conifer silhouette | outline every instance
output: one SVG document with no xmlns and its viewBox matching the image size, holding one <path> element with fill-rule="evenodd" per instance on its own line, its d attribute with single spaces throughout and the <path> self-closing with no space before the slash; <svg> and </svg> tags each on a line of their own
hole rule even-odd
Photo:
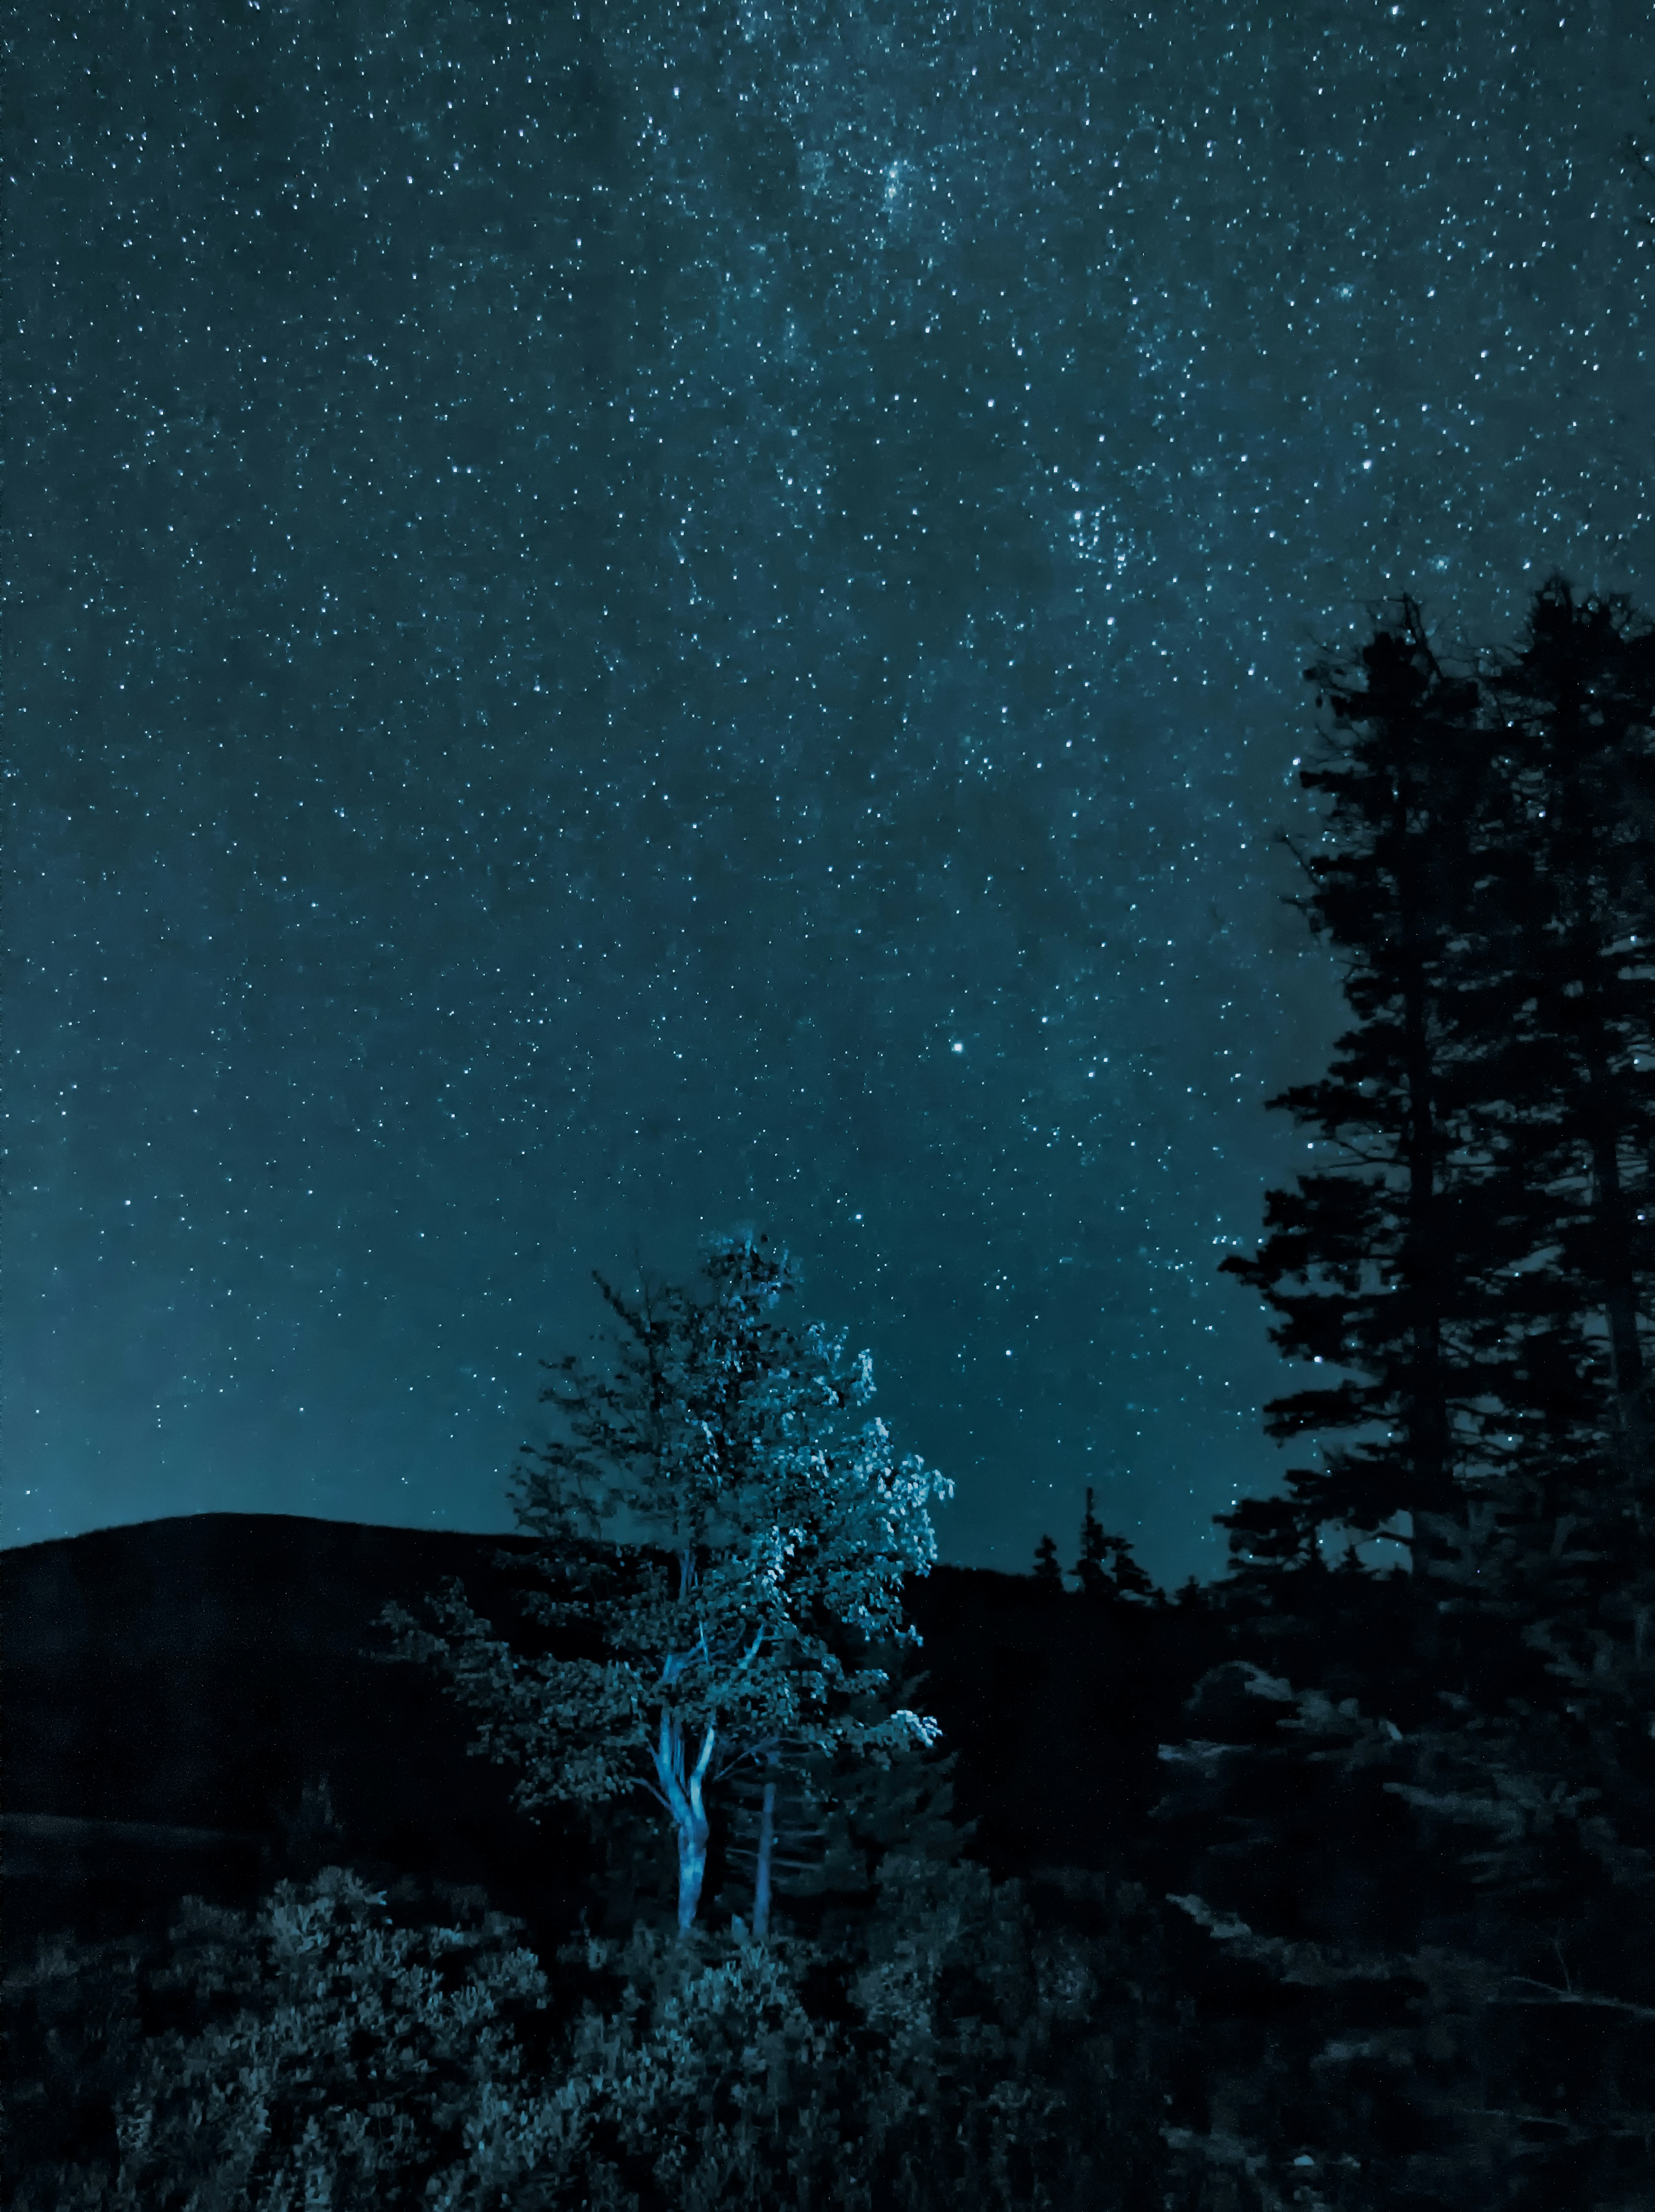
<svg viewBox="0 0 1655 2212">
<path fill-rule="evenodd" d="M 1035 1565 L 1032 1572 L 1036 1583 L 1049 1590 L 1061 1592 L 1063 1586 L 1063 1577 L 1055 1541 L 1049 1533 L 1042 1536 L 1036 1548 Z"/>
<path fill-rule="evenodd" d="M 1159 1816 L 1205 1824 L 1198 1888 L 1171 1899 L 1243 1971 L 1275 1984 L 1287 2024 L 1254 2051 L 1214 2052 L 1210 2107 L 1250 2116 L 1238 2137 L 1186 2130 L 1188 2156 L 1264 2172 L 1315 2166 L 1319 2202 L 1447 2206 L 1481 2197 L 1517 2209 L 1655 2202 L 1651 2057 L 1655 2030 L 1655 1587 L 1644 1328 L 1655 1266 L 1647 1224 L 1655 969 L 1642 957 L 1655 927 L 1655 645 L 1619 599 L 1577 605 L 1558 575 L 1536 595 L 1524 649 L 1461 704 L 1470 790 L 1457 884 L 1445 876 L 1414 1005 L 1401 993 L 1401 1036 L 1424 1041 L 1423 1080 L 1397 1094 L 1429 1113 L 1402 1126 L 1415 1212 L 1357 1206 L 1305 1186 L 1259 1259 L 1232 1265 L 1288 1317 L 1277 1342 L 1333 1357 L 1336 1320 L 1372 1358 L 1383 1319 L 1281 1287 L 1311 1259 L 1344 1259 L 1348 1292 L 1370 1225 L 1403 1223 L 1417 1234 L 1378 1249 L 1396 1276 L 1393 1443 L 1229 1518 L 1233 1533 L 1303 1542 L 1332 1502 L 1360 1529 L 1387 1497 L 1411 1503 L 1414 1577 L 1344 1571 L 1297 1578 L 1294 1621 L 1238 1614 L 1238 1644 L 1260 1652 L 1212 1670 L 1190 1701 L 1191 1741 L 1163 1750 L 1177 1780 Z M 1359 1405 L 1331 1392 L 1279 1404 L 1305 1427 L 1340 1425 Z M 1287 1627 L 1305 1658 L 1270 1663 L 1258 1632 Z M 1290 1559 L 1287 1540 L 1251 1574 L 1255 1594 Z M 1415 882 L 1432 847 L 1429 799 L 1418 825 Z M 1330 1103 L 1334 1080 L 1287 1097 Z"/>
<path fill-rule="evenodd" d="M 1133 1557 L 1129 1540 L 1106 1533 L 1094 1515 L 1094 1490 L 1086 1488 L 1079 1558 L 1073 1571 L 1087 1598 L 1151 1600 L 1157 1595 L 1155 1585 Z"/>
<path fill-rule="evenodd" d="M 1285 1498 L 1245 1500 L 1223 1517 L 1239 1571 L 1317 1568 L 1318 1531 L 1330 1522 L 1370 1535 L 1407 1516 L 1416 1572 L 1463 1554 L 1467 1477 L 1482 1468 L 1493 1419 L 1486 1404 L 1490 1361 L 1503 1344 L 1511 1265 L 1528 1251 L 1527 1224 L 1506 1220 L 1464 1140 L 1474 1113 L 1503 1077 L 1497 1019 L 1515 996 L 1512 980 L 1479 966 L 1473 886 L 1498 808 L 1495 732 L 1473 679 L 1447 676 L 1430 647 L 1416 603 L 1404 596 L 1399 623 L 1380 628 L 1361 654 L 1366 686 L 1337 680 L 1324 660 L 1305 672 L 1356 737 L 1300 773 L 1303 786 L 1330 793 L 1336 850 L 1297 859 L 1316 888 L 1299 905 L 1315 931 L 1347 955 L 1342 988 L 1358 1024 L 1339 1038 L 1328 1075 L 1268 1101 L 1337 1146 L 1345 1157 L 1267 1194 L 1267 1239 L 1256 1255 L 1231 1255 L 1220 1267 L 1252 1285 L 1280 1317 L 1269 1333 L 1281 1352 L 1329 1370 L 1325 1381 L 1266 1405 L 1265 1431 L 1284 1440 L 1308 1431 L 1383 1428 L 1381 1437 L 1324 1449 L 1328 1469 L 1289 1468 Z"/>
</svg>

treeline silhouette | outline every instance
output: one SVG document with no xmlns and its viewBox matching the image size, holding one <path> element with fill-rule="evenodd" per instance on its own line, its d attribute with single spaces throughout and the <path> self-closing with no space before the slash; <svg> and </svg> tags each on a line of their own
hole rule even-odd
<svg viewBox="0 0 1655 2212">
<path fill-rule="evenodd" d="M 1351 668 L 1306 671 L 1334 724 L 1300 781 L 1332 799 L 1324 849 L 1300 854 L 1307 921 L 1339 957 L 1352 1021 L 1324 1077 L 1270 1101 L 1332 1149 L 1268 1202 L 1263 1245 L 1223 1266 L 1264 1302 L 1281 1351 L 1325 1373 L 1263 1409 L 1269 1434 L 1336 1439 L 1228 1515 L 1229 1571 L 1168 1598 L 1086 1503 L 1071 1569 L 1046 1535 L 1026 1577 L 938 1568 L 906 1595 L 924 1672 L 888 1646 L 891 1701 L 923 1693 L 946 1733 L 886 1770 L 794 1755 L 727 1790 L 696 1929 L 674 1942 L 672 1854 L 636 1808 L 530 1829 L 432 1681 L 378 1661 L 369 1622 L 453 1571 L 502 1619 L 531 1546 L 212 1516 L 7 1555 L 7 2161 L 15 2205 L 962 2206 L 1271 2212 L 1283 2207 L 1626 2210 L 1655 2202 L 1655 1659 L 1650 1394 L 1641 1332 L 1651 1273 L 1655 633 L 1620 597 L 1581 603 L 1555 574 L 1535 594 L 1522 646 L 1487 669 L 1444 671 L 1408 598 Z M 760 1854 L 775 1897 L 768 1942 L 749 1934 Z M 192 1905 L 160 1834 L 193 1832 Z M 1364 1562 L 1382 1537 L 1409 1566 Z"/>
<path fill-rule="evenodd" d="M 1443 672 L 1412 604 L 1363 651 L 1361 685 L 1311 670 L 1345 736 L 1300 781 L 1332 796 L 1336 852 L 1304 856 L 1310 921 L 1344 956 L 1343 991 L 1355 1017 L 1325 1078 L 1273 1101 L 1337 1146 L 1344 1158 L 1269 1196 L 1263 1249 L 1222 1263 L 1265 1297 L 1280 1349 L 1331 1372 L 1265 1409 L 1270 1434 L 1380 1430 L 1288 1474 L 1283 1498 L 1244 1501 L 1226 1520 L 1236 1570 L 1220 1599 L 1244 1624 L 1235 1659 L 1199 1686 L 1160 1821 L 1198 1824 L 1208 1844 L 1184 1907 L 1246 1975 L 1275 1979 L 1271 2033 L 1238 2039 L 1226 2019 L 1204 2067 L 1214 2094 L 1191 2153 L 1272 2168 L 1299 2139 L 1320 2202 L 1621 2205 L 1652 2200 L 1652 1779 L 1655 1778 L 1650 1425 L 1640 1318 L 1650 1290 L 1655 641 L 1622 598 L 1579 605 L 1557 574 L 1536 593 L 1523 650 L 1482 678 Z M 1412 1559 L 1405 1591 L 1319 1563 L 1329 1525 L 1357 1536 L 1400 1532 Z M 1356 1635 L 1336 1644 L 1312 1594 L 1330 1581 L 1354 1593 Z"/>
</svg>

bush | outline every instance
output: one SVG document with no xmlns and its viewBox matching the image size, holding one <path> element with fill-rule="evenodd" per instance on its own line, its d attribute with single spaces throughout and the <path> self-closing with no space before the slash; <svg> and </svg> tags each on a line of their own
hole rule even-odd
<svg viewBox="0 0 1655 2212">
<path fill-rule="evenodd" d="M 1098 1936 L 1037 1929 L 1018 1884 L 996 1887 L 983 1869 L 892 1853 L 880 1868 L 875 1909 L 838 1943 L 675 1930 L 640 1924 L 624 1944 L 587 1934 L 560 1950 L 552 1982 L 498 1914 L 473 1927 L 393 1925 L 383 1897 L 337 1867 L 301 1888 L 285 1882 L 251 1916 L 188 1902 L 165 1962 L 114 1973 L 102 2042 L 112 2091 L 103 2155 L 38 2166 L 15 2211 L 362 2212 L 1017 2212 L 1154 2202 L 1149 2182 L 1165 2160 L 1147 2093 L 1153 2054 L 1143 1982 L 1124 1970 L 1144 1953 L 1140 1899 L 1115 1896 L 1113 1925 Z M 50 1985 L 62 2011 L 71 1966 L 60 1959 Z"/>
<path fill-rule="evenodd" d="M 1038 1936 L 1018 1884 L 996 1887 L 982 1868 L 892 1855 L 880 1869 L 879 1906 L 844 1952 L 796 1936 L 769 1946 L 703 1935 L 685 1944 L 641 1926 L 624 1947 L 590 1937 L 558 1955 L 593 1983 L 560 2066 L 556 2156 L 547 2121 L 514 2109 L 502 2134 L 523 2162 L 498 2159 L 480 2138 L 474 2172 L 490 2191 L 480 2202 L 565 2212 L 589 2204 L 631 2212 L 720 2207 L 828 2212 L 977 2212 L 1163 2201 L 1147 2185 L 1165 2162 L 1147 2087 L 1152 2052 L 1146 1990 L 1119 1972 L 1127 1952 L 1141 1960 L 1145 1929 L 1127 1925 L 1142 1899 L 1114 1898 L 1114 1927 L 1088 1940 L 1058 1930 Z"/>
<path fill-rule="evenodd" d="M 546 1982 L 532 1954 L 511 1942 L 511 1923 L 490 1914 L 481 1928 L 393 1927 L 384 1901 L 350 1872 L 330 1867 L 301 1889 L 286 1881 L 250 1917 L 186 1899 L 165 1964 L 133 1976 L 115 2039 L 128 2076 L 113 2100 L 113 2160 L 47 2166 L 14 2201 L 19 2209 L 84 2203 L 145 2212 L 288 2212 L 288 2207 L 399 2208 L 462 2202 L 453 2177 L 465 2169 L 467 2126 L 486 2084 L 510 2085 L 524 2064 L 518 2026 L 547 2008 Z M 54 1971 L 59 1983 L 76 1962 L 61 1956 Z"/>
</svg>

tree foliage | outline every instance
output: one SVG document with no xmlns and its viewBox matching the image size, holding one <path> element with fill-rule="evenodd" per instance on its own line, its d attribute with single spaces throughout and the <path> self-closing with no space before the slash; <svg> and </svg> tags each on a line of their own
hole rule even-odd
<svg viewBox="0 0 1655 2212">
<path fill-rule="evenodd" d="M 1044 1534 L 1038 1541 L 1032 1573 L 1036 1583 L 1050 1595 L 1061 1594 L 1063 1588 L 1063 1574 L 1056 1542 L 1050 1534 Z"/>
<path fill-rule="evenodd" d="M 1018 1884 L 995 1885 L 983 1869 L 895 1850 L 881 1861 L 873 1907 L 836 1947 L 694 1931 L 686 1942 L 643 1923 L 623 1942 L 582 1934 L 545 1969 L 514 1945 L 511 1926 L 400 1927 L 358 1880 L 338 1868 L 278 1891 L 250 1916 L 186 1907 L 165 1961 L 143 1977 L 147 2002 L 172 2001 L 175 2021 L 151 2021 L 129 2051 L 109 2156 L 36 2169 L 13 2202 L 26 2212 L 290 2212 L 323 2204 L 335 2212 L 660 2212 L 794 2204 L 842 2212 L 1019 2212 L 1032 2203 L 1081 2212 L 1106 2182 L 1123 2206 L 1162 2207 L 1154 2174 L 1164 2154 L 1149 2088 L 1161 2027 L 1141 1974 L 1155 1942 L 1142 1893 L 1077 1876 L 1088 1925 L 1041 1928 Z"/>
<path fill-rule="evenodd" d="M 1151 1578 L 1134 1558 L 1129 1540 L 1106 1533 L 1094 1514 L 1094 1490 L 1086 1488 L 1079 1556 L 1073 1572 L 1086 1598 L 1131 1602 L 1152 1601 L 1160 1595 Z"/>
<path fill-rule="evenodd" d="M 280 2212 L 318 2204 L 384 2211 L 465 2200 L 469 2132 L 493 2100 L 513 2096 L 549 2002 L 545 1978 L 507 1920 L 492 1913 L 472 1927 L 397 1925 L 381 1893 L 336 1866 L 301 1887 L 285 1881 L 250 1916 L 186 1899 L 161 1962 L 128 1961 L 119 2074 L 114 2085 L 113 2159 L 44 2166 L 17 2203 L 20 2212 L 64 2212 L 71 2206 L 138 2212 Z M 60 1948 L 37 1972 L 65 1981 L 79 1963 Z"/>
<path fill-rule="evenodd" d="M 1361 653 L 1364 684 L 1338 679 L 1326 661 L 1305 671 L 1352 738 L 1333 737 L 1300 783 L 1330 794 L 1336 849 L 1299 858 L 1315 890 L 1301 905 L 1313 929 L 1346 956 L 1342 987 L 1358 1023 L 1338 1040 L 1328 1074 L 1268 1101 L 1341 1148 L 1345 1157 L 1267 1196 L 1267 1239 L 1256 1256 L 1230 1255 L 1220 1267 L 1255 1288 L 1278 1317 L 1269 1334 L 1282 1352 L 1329 1370 L 1326 1378 L 1265 1407 L 1266 1433 L 1285 1439 L 1311 1431 L 1384 1429 L 1384 1436 L 1328 1451 L 1329 1469 L 1290 1468 L 1282 1500 L 1248 1500 L 1225 1519 L 1238 1564 L 1256 1559 L 1263 1568 L 1305 1564 L 1328 1522 L 1371 1534 L 1405 1516 L 1418 1568 L 1455 1552 L 1465 1508 L 1460 1481 L 1485 1441 L 1483 1354 L 1501 1330 L 1500 1271 L 1522 1255 L 1460 1146 L 1468 1113 L 1492 1080 L 1487 970 L 1468 992 L 1471 883 L 1493 783 L 1495 736 L 1484 727 L 1476 683 L 1446 675 L 1430 648 L 1415 603 L 1405 597 L 1397 624 L 1380 627 Z"/>
<path fill-rule="evenodd" d="M 885 1422 L 857 1418 L 874 1393 L 871 1359 L 813 1323 L 799 1337 L 769 1318 L 795 1273 L 745 1237 L 715 1240 L 704 1267 L 712 1295 L 645 1290 L 636 1308 L 599 1282 L 624 1327 L 613 1377 L 582 1377 L 571 1354 L 548 1389 L 574 1434 L 550 1443 L 514 1491 L 519 1523 L 542 1540 L 536 1565 L 546 1585 L 525 1601 L 543 1626 L 595 1634 L 602 1656 L 520 1655 L 471 1609 L 458 1583 L 428 1601 L 440 1627 L 423 1628 L 399 1608 L 386 1609 L 399 1656 L 436 1664 L 455 1697 L 481 1716 L 477 1748 L 521 1770 L 517 1801 L 529 1812 L 557 1801 L 596 1805 L 642 1790 L 669 1815 L 678 1841 L 679 1929 L 694 1923 L 706 1862 L 711 1786 L 738 1765 L 794 1743 L 823 1753 L 843 1742 L 874 1761 L 937 1734 L 934 1720 L 904 1709 L 866 1717 L 860 1703 L 887 1682 L 884 1668 L 847 1668 L 824 1630 L 918 1643 L 900 1620 L 903 1577 L 928 1572 L 937 1553 L 926 1504 L 953 1488 L 913 1454 L 897 1461 Z M 658 1557 L 636 1544 L 605 1545 L 601 1529 L 623 1511 L 642 1523 L 675 1561 L 675 1589 Z"/>
<path fill-rule="evenodd" d="M 1283 1348 L 1375 1354 L 1374 1308 L 1286 1290 L 1291 1272 L 1389 1257 L 1399 1280 L 1396 1348 L 1392 1384 L 1276 1407 L 1308 1425 L 1391 1410 L 1397 1426 L 1353 1483 L 1301 1481 L 1277 1519 L 1300 1530 L 1332 1500 L 1360 1528 L 1387 1503 L 1415 1511 L 1413 1578 L 1319 1574 L 1309 1556 L 1254 1569 L 1254 1593 L 1275 1583 L 1274 1611 L 1235 1609 L 1238 1657 L 1199 1685 L 1161 1818 L 1206 1838 L 1174 1903 L 1229 1962 L 1232 2009 L 1251 2006 L 1272 2024 L 1247 2047 L 1208 2048 L 1208 2121 L 1187 2130 L 1186 2154 L 1209 2172 L 1245 2171 L 1263 2205 L 1292 2157 L 1327 2205 L 1623 2205 L 1650 2201 L 1655 1954 L 1655 1662 L 1645 1350 L 1652 1249 L 1644 1215 L 1652 1137 L 1652 882 L 1655 869 L 1655 646 L 1620 601 L 1576 603 L 1559 576 L 1536 593 L 1523 652 L 1488 677 L 1455 725 L 1470 735 L 1425 776 L 1473 763 L 1457 882 L 1446 882 L 1420 978 L 1419 1082 L 1402 1048 L 1367 1060 L 1367 1088 L 1401 1110 L 1424 1098 L 1431 1126 L 1406 1158 L 1423 1212 L 1391 1213 L 1435 1240 L 1435 1270 L 1409 1265 L 1407 1237 L 1372 1239 L 1391 1201 L 1303 1185 L 1296 1214 L 1273 1193 L 1278 1239 L 1240 1273 L 1290 1318 Z M 1329 1083 L 1291 1094 L 1334 1126 L 1363 1035 Z M 1402 915 L 1370 926 L 1358 909 L 1348 932 L 1392 930 L 1356 975 L 1373 976 L 1410 941 Z M 1378 839 L 1319 863 L 1323 883 L 1360 883 Z M 1430 880 L 1430 805 L 1412 829 L 1414 881 Z M 1373 666 L 1430 668 L 1392 643 Z M 1273 1664 L 1293 1629 L 1300 1658 Z M 1432 1386 L 1444 1419 L 1422 1419 Z"/>
</svg>

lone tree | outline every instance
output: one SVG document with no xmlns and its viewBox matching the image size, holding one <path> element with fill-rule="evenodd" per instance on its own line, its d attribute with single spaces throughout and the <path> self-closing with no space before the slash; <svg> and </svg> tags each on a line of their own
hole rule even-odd
<svg viewBox="0 0 1655 2212">
<path fill-rule="evenodd" d="M 1032 1574 L 1037 1585 L 1050 1594 L 1063 1594 L 1063 1573 L 1055 1540 L 1050 1534 L 1044 1534 L 1037 1545 Z"/>
<path fill-rule="evenodd" d="M 1153 1601 L 1158 1595 L 1154 1583 L 1132 1555 L 1130 1540 L 1121 1536 L 1107 1534 L 1095 1516 L 1093 1488 L 1087 1486 L 1081 1530 L 1080 1553 L 1073 1571 L 1086 1597 L 1099 1600 Z"/>
<path fill-rule="evenodd" d="M 526 1608 L 548 1630 L 572 1623 L 599 1641 L 604 1658 L 519 1655 L 472 1611 L 457 1579 L 427 1601 L 440 1629 L 423 1628 L 396 1606 L 380 1617 L 396 1636 L 395 1656 L 435 1665 L 452 1695 L 483 1717 L 473 1750 L 522 1770 L 515 1800 L 530 1816 L 553 1802 L 593 1807 L 642 1790 L 660 1804 L 676 1835 L 679 1936 L 696 1922 L 711 1828 L 708 1790 L 741 1764 L 784 1751 L 828 1753 L 841 1746 L 881 1765 L 915 1741 L 928 1748 L 941 1732 L 935 1720 L 904 1709 L 862 1718 L 889 1677 L 876 1667 L 848 1673 L 820 1632 L 834 1622 L 873 1641 L 922 1642 L 900 1619 L 903 1575 L 928 1574 L 938 1554 L 927 1500 L 952 1497 L 953 1484 L 910 1455 L 897 1462 L 885 1421 L 855 1418 L 874 1393 L 871 1358 L 813 1322 L 800 1337 L 770 1318 L 798 1271 L 747 1236 L 714 1238 L 703 1265 L 711 1296 L 644 1284 L 635 1308 L 594 1273 L 603 1297 L 624 1324 L 611 1378 L 578 1376 L 579 1355 L 565 1355 L 542 1396 L 562 1410 L 574 1438 L 551 1440 L 511 1486 L 518 1523 L 541 1540 L 532 1563 L 550 1588 L 526 1593 Z M 603 1529 L 623 1510 L 644 1525 L 655 1544 L 606 1541 Z M 755 1893 L 769 1894 L 769 1865 L 761 1855 Z"/>
</svg>

